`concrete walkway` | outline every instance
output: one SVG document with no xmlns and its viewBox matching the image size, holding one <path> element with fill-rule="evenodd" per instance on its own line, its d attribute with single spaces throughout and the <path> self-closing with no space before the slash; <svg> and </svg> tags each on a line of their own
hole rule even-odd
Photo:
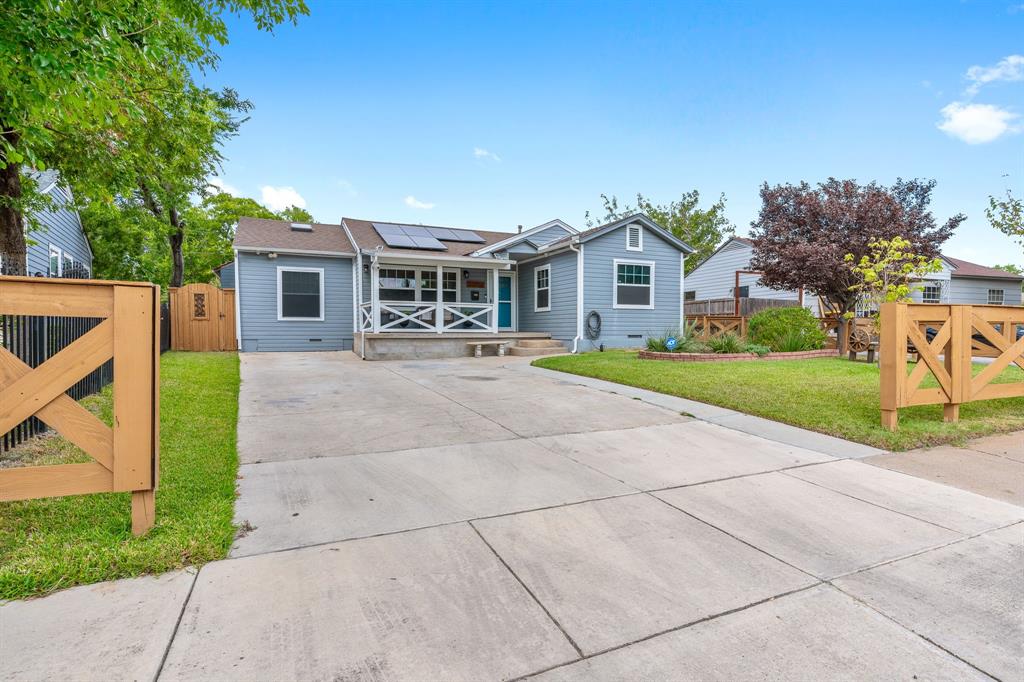
<svg viewBox="0 0 1024 682">
<path fill-rule="evenodd" d="M 246 528 L 228 559 L 191 571 L 84 587 L 0 607 L 0 679 L 474 680 L 537 677 L 541 679 L 1024 679 L 1024 507 L 869 464 L 880 451 L 698 403 L 539 370 L 513 358 L 364 364 L 348 353 L 243 355 L 239 432 L 241 465 L 236 519 Z"/>
</svg>

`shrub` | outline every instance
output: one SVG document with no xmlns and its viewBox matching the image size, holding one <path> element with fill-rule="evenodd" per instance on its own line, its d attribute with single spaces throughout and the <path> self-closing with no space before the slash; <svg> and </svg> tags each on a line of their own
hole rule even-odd
<svg viewBox="0 0 1024 682">
<path fill-rule="evenodd" d="M 758 344 L 748 343 L 745 349 L 746 352 L 753 353 L 759 356 L 764 356 L 768 354 L 771 350 L 768 346 Z"/>
<path fill-rule="evenodd" d="M 826 335 L 821 331 L 818 321 L 808 309 L 801 307 L 765 309 L 751 317 L 748 324 L 748 334 L 750 341 L 756 344 L 768 346 L 773 352 L 791 352 L 822 349 L 825 345 Z"/>
<path fill-rule="evenodd" d="M 731 333 L 727 333 L 720 336 L 709 339 L 707 344 L 714 353 L 723 354 L 740 353 L 745 352 L 747 345 L 743 339 Z"/>
</svg>

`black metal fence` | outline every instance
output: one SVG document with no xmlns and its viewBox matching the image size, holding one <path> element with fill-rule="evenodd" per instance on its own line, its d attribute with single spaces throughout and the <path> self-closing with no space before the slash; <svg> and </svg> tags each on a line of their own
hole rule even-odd
<svg viewBox="0 0 1024 682">
<path fill-rule="evenodd" d="M 9 315 L 0 315 L 0 345 L 31 368 L 37 367 L 75 341 L 103 320 L 98 318 Z M 76 400 L 98 392 L 113 380 L 113 361 L 108 361 L 90 373 L 66 391 L 67 395 Z M 28 439 L 47 430 L 47 425 L 33 416 L 0 437 L 0 452 L 7 451 Z M 85 268 L 74 268 L 70 266 L 63 271 L 64 278 L 85 278 L 90 275 Z M 21 274 L 12 264 L 13 259 L 4 258 L 0 263 L 0 274 L 8 275 Z"/>
</svg>

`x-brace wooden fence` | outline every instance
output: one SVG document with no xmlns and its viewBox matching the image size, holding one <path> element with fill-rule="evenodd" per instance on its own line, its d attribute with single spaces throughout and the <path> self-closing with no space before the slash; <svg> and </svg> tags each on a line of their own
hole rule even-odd
<svg viewBox="0 0 1024 682">
<path fill-rule="evenodd" d="M 100 318 L 100 323 L 34 369 L 7 349 L 0 348 L 0 433 L 4 433 L 31 416 L 37 417 L 87 453 L 93 461 L 86 463 L 23 467 L 0 470 L 0 501 L 119 491 L 132 491 L 132 531 L 138 536 L 154 525 L 159 443 L 159 288 L 152 284 L 72 280 L 51 280 L 22 277 L 0 277 L 0 314 L 42 316 Z M 109 359 L 113 358 L 113 427 L 108 426 L 64 393 L 67 389 Z"/>
<path fill-rule="evenodd" d="M 745 337 L 747 332 L 747 318 L 734 316 L 686 316 L 686 322 L 694 325 L 694 330 L 703 341 L 712 338 L 717 338 L 727 334 Z"/>
<path fill-rule="evenodd" d="M 880 364 L 881 368 L 881 413 L 883 426 L 892 430 L 897 428 L 899 408 L 918 405 L 943 404 L 945 421 L 958 421 L 960 404 L 973 401 L 1024 396 L 1024 382 L 992 383 L 1012 363 L 1024 370 L 1024 307 L 886 303 L 881 308 Z M 992 358 L 991 362 L 975 375 L 972 366 L 972 357 Z M 908 351 L 918 354 L 919 360 L 908 373 Z M 923 387 L 922 382 L 930 374 L 936 379 L 938 387 Z"/>
</svg>

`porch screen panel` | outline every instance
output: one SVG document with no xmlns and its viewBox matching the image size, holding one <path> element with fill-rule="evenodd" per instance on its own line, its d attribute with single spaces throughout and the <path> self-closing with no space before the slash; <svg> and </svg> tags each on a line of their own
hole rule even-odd
<svg viewBox="0 0 1024 682">
<path fill-rule="evenodd" d="M 281 311 L 282 317 L 291 318 L 319 318 L 321 309 L 320 290 L 320 272 L 291 271 L 285 270 L 281 272 Z"/>
<path fill-rule="evenodd" d="M 629 264 L 618 264 L 616 285 L 617 289 L 617 305 L 630 305 L 647 306 L 651 304 L 651 269 L 649 265 Z"/>
</svg>

